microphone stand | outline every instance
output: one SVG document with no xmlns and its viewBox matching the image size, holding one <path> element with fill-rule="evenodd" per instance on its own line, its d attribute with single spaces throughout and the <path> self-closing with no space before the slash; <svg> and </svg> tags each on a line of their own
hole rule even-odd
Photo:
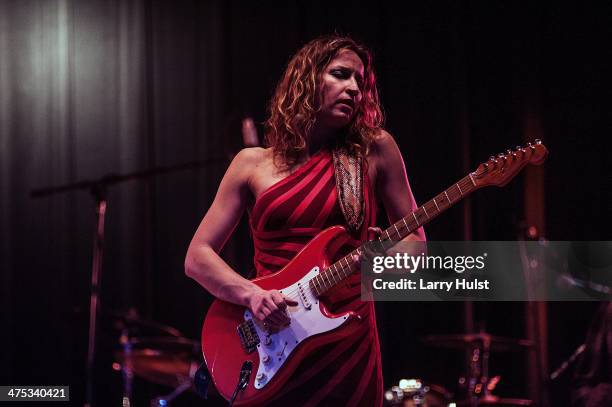
<svg viewBox="0 0 612 407">
<path fill-rule="evenodd" d="M 31 191 L 30 195 L 33 199 L 65 192 L 84 189 L 89 190 L 96 203 L 96 219 L 91 272 L 91 286 L 88 339 L 86 400 L 85 407 L 93 407 L 93 375 L 97 333 L 97 319 L 100 300 L 100 284 L 102 271 L 105 221 L 107 206 L 107 191 L 109 186 L 128 181 L 148 178 L 164 174 L 204 167 L 214 163 L 226 162 L 228 160 L 219 158 L 192 162 L 171 166 L 161 166 L 141 171 L 121 175 L 112 173 L 94 180 L 85 180 L 60 186 L 39 188 Z"/>
</svg>

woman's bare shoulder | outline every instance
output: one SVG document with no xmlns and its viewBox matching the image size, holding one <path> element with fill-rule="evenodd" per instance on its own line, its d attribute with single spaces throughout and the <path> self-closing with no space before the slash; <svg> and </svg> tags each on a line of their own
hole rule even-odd
<svg viewBox="0 0 612 407">
<path fill-rule="evenodd" d="M 230 169 L 239 174 L 249 174 L 256 170 L 263 165 L 265 165 L 271 160 L 272 152 L 270 148 L 254 147 L 249 147 L 241 150 L 236 155 L 230 165 Z"/>
<path fill-rule="evenodd" d="M 372 149 L 374 154 L 384 154 L 388 150 L 394 148 L 398 148 L 393 136 L 387 131 L 387 130 L 380 128 L 374 136 L 372 145 Z"/>
<path fill-rule="evenodd" d="M 271 153 L 271 148 L 253 147 L 248 147 L 240 150 L 234 158 L 233 163 L 244 165 L 255 164 L 261 161 L 266 159 Z"/>
<path fill-rule="evenodd" d="M 393 152 L 398 149 L 397 145 L 392 135 L 387 131 L 383 129 L 379 129 L 374 136 L 368 152 L 368 162 L 372 165 L 378 166 L 380 164 L 384 163 L 387 157 Z"/>
<path fill-rule="evenodd" d="M 228 171 L 242 186 L 248 186 L 253 195 L 257 197 L 257 192 L 264 187 L 261 186 L 274 179 L 275 173 L 274 160 L 272 148 L 250 147 L 241 150 L 234 158 Z"/>
</svg>

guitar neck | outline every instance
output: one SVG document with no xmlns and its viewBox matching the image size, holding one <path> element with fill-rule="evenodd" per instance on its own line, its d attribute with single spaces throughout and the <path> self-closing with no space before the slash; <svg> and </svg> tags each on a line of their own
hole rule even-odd
<svg viewBox="0 0 612 407">
<path fill-rule="evenodd" d="M 311 289 L 318 295 L 323 295 L 330 289 L 348 277 L 359 268 L 360 261 L 355 259 L 360 257 L 364 250 L 365 244 L 377 244 L 383 252 L 439 215 L 472 192 L 479 188 L 474 180 L 472 172 L 448 188 L 438 195 L 392 225 L 384 231 L 378 239 L 364 244 L 339 260 L 320 273 L 309 282 Z"/>
</svg>

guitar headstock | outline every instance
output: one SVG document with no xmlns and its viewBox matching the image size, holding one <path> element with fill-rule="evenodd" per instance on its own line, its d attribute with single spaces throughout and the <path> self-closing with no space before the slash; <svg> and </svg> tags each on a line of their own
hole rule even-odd
<svg viewBox="0 0 612 407">
<path fill-rule="evenodd" d="M 540 165 L 545 161 L 548 151 L 539 139 L 536 139 L 534 144 L 529 143 L 524 147 L 517 146 L 514 150 L 507 150 L 506 153 L 501 153 L 496 156 L 491 156 L 489 160 L 479 165 L 476 171 L 471 174 L 473 180 L 477 186 L 485 186 L 490 185 L 503 186 L 509 182 L 526 164 Z"/>
</svg>

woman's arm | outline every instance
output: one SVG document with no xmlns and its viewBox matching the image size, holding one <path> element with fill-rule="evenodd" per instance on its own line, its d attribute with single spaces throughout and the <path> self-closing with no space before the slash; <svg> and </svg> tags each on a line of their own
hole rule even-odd
<svg viewBox="0 0 612 407">
<path fill-rule="evenodd" d="M 250 148 L 243 150 L 234 158 L 221 182 L 214 200 L 201 222 L 189 246 L 185 260 L 185 274 L 195 280 L 214 296 L 222 300 L 250 308 L 256 318 L 266 322 L 273 327 L 287 324 L 289 320 L 283 309 L 294 302 L 285 298 L 276 290 L 264 290 L 235 272 L 218 254 L 235 228 L 245 210 L 249 195 L 249 177 L 255 165 L 262 158 L 263 148 Z"/>
<path fill-rule="evenodd" d="M 373 145 L 376 163 L 376 189 L 378 197 L 383 202 L 389 221 L 393 224 L 417 208 L 417 206 L 409 184 L 405 166 L 401 153 L 393 137 L 383 129 L 376 139 Z M 425 241 L 426 239 L 423 227 L 420 227 L 401 241 Z"/>
</svg>

